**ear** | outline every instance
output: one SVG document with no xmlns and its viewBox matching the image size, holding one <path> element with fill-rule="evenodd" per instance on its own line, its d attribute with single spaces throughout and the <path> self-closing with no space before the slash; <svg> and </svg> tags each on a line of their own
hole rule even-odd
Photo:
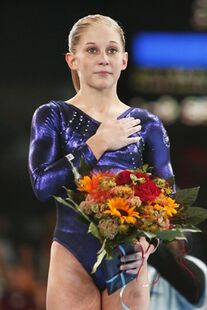
<svg viewBox="0 0 207 310">
<path fill-rule="evenodd" d="M 127 66 L 128 62 L 128 53 L 126 52 L 123 53 L 122 64 L 122 70 L 125 70 Z"/>
<path fill-rule="evenodd" d="M 66 61 L 68 65 L 71 70 L 77 70 L 77 67 L 76 58 L 75 54 L 71 53 L 70 54 L 69 52 L 65 54 L 65 61 Z"/>
</svg>

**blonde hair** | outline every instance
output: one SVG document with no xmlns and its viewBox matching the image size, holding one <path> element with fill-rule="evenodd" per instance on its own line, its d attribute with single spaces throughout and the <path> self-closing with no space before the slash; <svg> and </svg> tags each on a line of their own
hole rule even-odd
<svg viewBox="0 0 207 310">
<path fill-rule="evenodd" d="M 93 25 L 101 25 L 99 24 L 106 25 L 112 27 L 117 31 L 120 36 L 121 41 L 123 48 L 124 51 L 125 49 L 125 39 L 124 32 L 120 25 L 116 21 L 111 18 L 110 17 L 98 14 L 94 14 L 96 15 L 89 15 L 82 18 L 77 21 L 73 26 L 69 34 L 68 39 L 68 46 L 69 52 L 73 53 L 77 52 L 76 51 L 77 46 L 80 41 L 82 35 L 87 28 Z M 78 92 L 80 88 L 80 83 L 78 74 L 76 70 L 71 70 L 72 81 L 75 89 Z"/>
</svg>

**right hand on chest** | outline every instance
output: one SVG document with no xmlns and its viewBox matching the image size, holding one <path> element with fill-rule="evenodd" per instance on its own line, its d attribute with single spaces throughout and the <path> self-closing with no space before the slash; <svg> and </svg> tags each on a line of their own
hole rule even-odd
<svg viewBox="0 0 207 310">
<path fill-rule="evenodd" d="M 113 120 L 111 120 L 101 123 L 96 133 L 96 135 L 106 146 L 106 150 L 116 150 L 128 145 L 132 143 L 134 143 L 138 142 L 140 138 L 137 136 L 130 136 L 138 132 L 141 130 L 140 120 L 139 119 L 135 119 L 130 117 L 131 118 L 125 118 Z"/>
</svg>

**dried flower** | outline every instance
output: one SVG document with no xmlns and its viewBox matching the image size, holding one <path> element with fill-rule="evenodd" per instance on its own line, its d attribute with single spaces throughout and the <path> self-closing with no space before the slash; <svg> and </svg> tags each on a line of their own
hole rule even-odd
<svg viewBox="0 0 207 310">
<path fill-rule="evenodd" d="M 105 219 L 101 219 L 99 223 L 98 222 L 98 227 L 102 236 L 108 239 L 114 239 L 114 238 L 118 232 L 119 225 L 117 221 L 115 219 L 107 218 Z"/>
</svg>

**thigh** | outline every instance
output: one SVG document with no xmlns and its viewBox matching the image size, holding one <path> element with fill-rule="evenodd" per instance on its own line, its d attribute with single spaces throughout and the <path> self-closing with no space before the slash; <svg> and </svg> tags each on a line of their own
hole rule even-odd
<svg viewBox="0 0 207 310">
<path fill-rule="evenodd" d="M 83 310 L 100 310 L 101 308 L 100 302 L 101 300 L 99 291 L 95 285 L 92 279 L 80 263 L 65 247 L 58 243 L 59 242 L 54 241 L 51 248 L 51 253 L 49 270 L 47 290 L 47 310 L 66 310 L 70 309 Z"/>
<path fill-rule="evenodd" d="M 102 310 L 115 310 L 113 309 L 119 310 L 123 310 L 122 305 L 121 307 L 120 290 L 117 291 L 111 295 L 108 295 L 107 290 L 105 289 L 102 294 Z"/>
<path fill-rule="evenodd" d="M 120 290 L 118 290 L 114 293 L 112 295 L 108 295 L 108 294 L 106 289 L 102 294 L 102 310 L 121 310 L 125 309 L 122 306 L 122 302 L 131 310 L 148 310 L 149 308 L 149 299 L 148 288 L 138 286 L 137 283 L 136 279 L 126 285 L 122 298 L 120 298 Z"/>
</svg>

